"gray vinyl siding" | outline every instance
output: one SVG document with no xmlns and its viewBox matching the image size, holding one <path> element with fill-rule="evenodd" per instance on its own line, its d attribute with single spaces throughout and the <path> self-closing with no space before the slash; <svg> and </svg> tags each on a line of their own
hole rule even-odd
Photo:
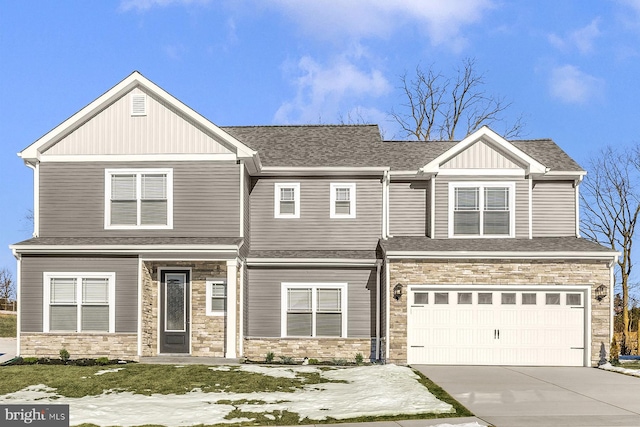
<svg viewBox="0 0 640 427">
<path fill-rule="evenodd" d="M 393 236 L 426 236 L 427 212 L 427 189 L 430 185 L 429 181 L 414 181 L 412 182 L 391 182 L 389 195 L 390 233 Z"/>
<path fill-rule="evenodd" d="M 490 177 L 479 179 L 476 177 L 443 177 L 441 178 L 436 178 L 435 184 L 436 188 L 435 203 L 435 238 L 448 238 L 448 211 L 449 207 L 448 194 L 450 182 L 470 181 L 479 183 L 486 182 L 497 182 L 502 181 L 506 183 L 515 182 L 516 191 L 515 198 L 515 238 L 529 238 L 529 182 L 525 179 L 506 179 L 498 177 Z"/>
<path fill-rule="evenodd" d="M 251 244 L 251 209 L 250 205 L 251 201 L 250 199 L 251 185 L 251 178 L 248 172 L 244 166 L 241 166 L 242 173 L 244 173 L 244 209 L 243 216 L 244 226 L 243 230 L 244 238 L 244 243 L 240 250 L 240 254 L 242 258 L 246 258 L 246 257 L 249 252 Z"/>
<path fill-rule="evenodd" d="M 233 162 L 86 162 L 51 163 L 44 162 L 40 166 L 40 237 L 139 237 L 160 236 L 193 237 L 201 236 L 216 237 L 231 237 L 239 235 L 239 175 L 237 163 Z M 173 230 L 104 230 L 105 180 L 105 169 L 120 168 L 144 169 L 149 168 L 173 168 Z"/>
<path fill-rule="evenodd" d="M 575 236 L 576 232 L 576 193 L 573 185 L 573 181 L 535 181 L 533 185 L 532 199 L 533 237 L 548 237 Z"/>
<path fill-rule="evenodd" d="M 281 286 L 282 282 L 307 283 L 324 283 L 331 282 L 348 284 L 348 338 L 375 338 L 376 273 L 376 269 L 323 269 L 303 268 L 297 269 L 275 268 L 248 268 L 248 288 L 245 296 L 247 303 L 246 314 L 247 337 L 281 337 Z"/>
<path fill-rule="evenodd" d="M 381 234 L 382 200 L 382 185 L 379 177 L 365 178 L 338 177 L 334 179 L 301 177 L 287 177 L 279 179 L 256 179 L 251 194 L 251 250 L 280 250 L 289 249 L 312 250 L 350 250 L 375 249 Z M 300 183 L 300 218 L 274 218 L 274 183 Z M 356 218 L 330 218 L 330 183 L 356 183 Z"/>
<path fill-rule="evenodd" d="M 21 264 L 21 332 L 42 332 L 43 326 L 43 272 L 99 272 L 116 273 L 116 305 L 115 310 L 116 332 L 137 332 L 138 304 L 138 257 L 73 257 L 23 256 Z"/>
</svg>

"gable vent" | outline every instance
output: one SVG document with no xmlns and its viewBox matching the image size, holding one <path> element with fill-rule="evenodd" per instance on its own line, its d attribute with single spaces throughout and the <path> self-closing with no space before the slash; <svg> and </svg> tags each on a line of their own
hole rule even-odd
<svg viewBox="0 0 640 427">
<path fill-rule="evenodd" d="M 140 93 L 131 94 L 131 116 L 146 116 L 146 94 Z"/>
</svg>

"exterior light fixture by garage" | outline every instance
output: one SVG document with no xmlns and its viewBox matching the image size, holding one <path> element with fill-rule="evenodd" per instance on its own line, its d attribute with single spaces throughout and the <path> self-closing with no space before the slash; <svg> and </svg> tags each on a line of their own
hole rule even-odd
<svg viewBox="0 0 640 427">
<path fill-rule="evenodd" d="M 595 289 L 595 297 L 600 303 L 607 295 L 607 288 L 603 285 L 601 285 Z"/>
<path fill-rule="evenodd" d="M 393 289 L 393 297 L 397 300 L 399 300 L 402 296 L 403 291 L 402 288 L 402 284 L 399 283 L 395 285 L 395 286 Z"/>
</svg>

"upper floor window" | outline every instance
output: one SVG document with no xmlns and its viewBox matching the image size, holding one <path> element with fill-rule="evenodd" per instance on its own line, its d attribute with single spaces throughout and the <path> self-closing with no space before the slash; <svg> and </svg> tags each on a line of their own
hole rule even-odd
<svg viewBox="0 0 640 427">
<path fill-rule="evenodd" d="M 300 183 L 275 183 L 274 190 L 274 214 L 275 218 L 300 218 Z"/>
<path fill-rule="evenodd" d="M 156 229 L 162 229 L 173 228 L 173 178 L 171 169 L 143 169 L 139 170 L 125 169 L 106 169 L 105 174 L 105 229 L 133 229 L 137 228 Z"/>
<path fill-rule="evenodd" d="M 449 183 L 449 237 L 514 237 L 514 213 L 515 185 L 511 183 L 461 183 Z"/>
<path fill-rule="evenodd" d="M 115 273 L 44 273 L 44 287 L 43 332 L 56 331 L 84 332 L 86 331 L 115 332 Z"/>
<path fill-rule="evenodd" d="M 330 188 L 331 193 L 330 198 L 331 207 L 330 218 L 356 218 L 356 183 L 331 183 Z"/>
</svg>

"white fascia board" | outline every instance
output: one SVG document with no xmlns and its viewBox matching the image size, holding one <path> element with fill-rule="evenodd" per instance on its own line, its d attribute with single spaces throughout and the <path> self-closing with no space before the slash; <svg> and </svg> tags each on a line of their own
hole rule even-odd
<svg viewBox="0 0 640 427">
<path fill-rule="evenodd" d="M 156 95 L 193 121 L 229 145 L 235 147 L 239 158 L 249 158 L 257 153 L 248 147 L 201 115 L 143 76 L 140 72 L 135 71 L 95 100 L 40 138 L 18 154 L 21 158 L 31 161 L 39 161 L 41 153 L 64 137 L 116 99 L 138 86 Z"/>
<path fill-rule="evenodd" d="M 423 173 L 419 170 L 413 171 L 403 171 L 397 170 L 399 171 L 390 170 L 389 173 L 391 180 L 398 179 L 426 180 L 431 179 L 436 174 L 428 173 Z"/>
<path fill-rule="evenodd" d="M 463 251 L 457 252 L 425 251 L 406 252 L 402 251 L 390 251 L 386 253 L 387 259 L 486 259 L 577 259 L 590 259 L 609 260 L 616 259 L 621 254 L 618 252 L 609 252 L 605 253 L 599 252 L 479 252 L 467 252 Z"/>
<path fill-rule="evenodd" d="M 263 176 L 298 176 L 302 175 L 307 176 L 347 175 L 382 175 L 390 169 L 387 167 L 299 167 L 277 166 L 264 166 L 259 170 L 258 175 Z"/>
<path fill-rule="evenodd" d="M 377 260 L 375 259 L 362 259 L 328 258 L 324 259 L 318 258 L 247 258 L 246 264 L 253 267 L 258 266 L 341 266 L 364 267 L 375 267 Z"/>
<path fill-rule="evenodd" d="M 16 254 L 23 254 L 46 253 L 51 254 L 76 253 L 119 254 L 138 254 L 142 252 L 147 253 L 178 253 L 182 252 L 193 253 L 237 253 L 238 249 L 238 245 L 181 245 L 179 246 L 171 245 L 70 245 L 12 245 L 8 247 Z"/>
<path fill-rule="evenodd" d="M 483 127 L 465 138 L 451 148 L 440 155 L 420 169 L 422 171 L 426 173 L 435 173 L 442 172 L 440 165 L 464 150 L 473 144 L 481 140 L 497 145 L 514 156 L 529 165 L 527 173 L 538 173 L 543 174 L 547 171 L 547 167 L 531 157 L 486 126 Z"/>
<path fill-rule="evenodd" d="M 438 176 L 489 176 L 512 177 L 523 178 L 525 175 L 525 169 L 516 168 L 492 169 L 490 168 L 471 168 L 467 169 L 449 168 L 444 168 L 439 170 Z"/>
<path fill-rule="evenodd" d="M 236 155 L 231 153 L 221 154 L 215 154 L 211 153 L 209 154 L 141 154 L 119 155 L 43 155 L 39 158 L 41 163 L 67 162 L 131 162 L 142 161 L 146 162 L 153 161 L 237 161 Z"/>
</svg>

